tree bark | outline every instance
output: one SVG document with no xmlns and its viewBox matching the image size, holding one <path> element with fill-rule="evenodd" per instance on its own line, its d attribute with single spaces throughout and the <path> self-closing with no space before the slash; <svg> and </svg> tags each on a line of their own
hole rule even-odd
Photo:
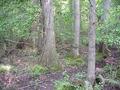
<svg viewBox="0 0 120 90">
<path fill-rule="evenodd" d="M 74 17 L 74 39 L 73 52 L 74 56 L 79 56 L 79 50 L 80 36 L 80 0 L 74 0 L 73 3 L 74 3 L 73 7 L 74 7 L 73 11 Z"/>
<path fill-rule="evenodd" d="M 95 32 L 96 28 L 96 1 L 94 0 L 89 0 L 90 5 L 89 16 L 89 35 L 88 33 L 89 37 L 89 41 L 88 52 L 88 70 L 87 73 L 88 71 L 87 76 L 88 80 L 93 86 L 95 79 L 95 40 L 96 36 Z"/>
<path fill-rule="evenodd" d="M 44 26 L 43 27 L 44 34 L 43 34 L 44 36 L 42 37 L 44 37 L 42 50 L 40 62 L 41 64 L 48 67 L 54 66 L 56 65 L 57 67 L 58 63 L 58 58 L 56 50 L 55 40 L 54 25 L 54 18 L 53 11 L 52 0 L 41 0 L 42 7 L 43 17 L 44 17 L 43 22 Z"/>
<path fill-rule="evenodd" d="M 103 13 L 102 19 L 103 21 L 107 20 L 107 19 L 109 15 L 109 11 L 111 4 L 111 0 L 104 0 L 103 6 L 104 10 L 104 15 Z"/>
<path fill-rule="evenodd" d="M 111 5 L 111 0 L 104 0 L 103 4 L 103 8 L 104 12 L 102 18 L 103 24 L 104 24 L 106 20 L 107 20 L 109 16 L 109 12 Z M 102 53 L 109 56 L 110 55 L 107 49 L 108 46 L 103 42 L 102 43 Z M 106 53 L 106 51 L 107 51 L 107 52 Z"/>
</svg>

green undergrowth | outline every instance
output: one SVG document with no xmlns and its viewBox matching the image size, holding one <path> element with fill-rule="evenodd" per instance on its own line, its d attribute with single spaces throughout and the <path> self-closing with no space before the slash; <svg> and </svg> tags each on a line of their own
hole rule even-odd
<svg viewBox="0 0 120 90">
<path fill-rule="evenodd" d="M 55 90 L 76 90 L 76 88 L 69 82 L 62 80 L 58 81 L 56 81 L 55 88 Z"/>
<path fill-rule="evenodd" d="M 62 66 L 60 65 L 54 65 L 52 66 L 48 69 L 52 72 L 54 72 L 62 70 Z"/>
<path fill-rule="evenodd" d="M 45 74 L 51 72 L 51 73 L 54 72 L 61 71 L 63 69 L 62 66 L 58 65 L 54 65 L 50 66 L 49 67 L 38 64 L 35 65 L 31 66 L 30 66 L 28 70 L 29 73 L 34 76 L 38 76 L 42 74 Z"/>
<path fill-rule="evenodd" d="M 80 72 L 74 75 L 74 76 L 71 80 L 71 78 L 66 72 L 64 73 L 63 74 L 64 78 L 61 80 L 57 80 L 55 83 L 55 90 L 90 90 L 86 88 L 88 87 L 87 86 L 86 81 L 87 81 L 86 78 L 86 73 L 84 72 Z M 107 77 L 105 76 L 106 79 L 109 84 L 114 86 L 119 85 L 120 85 L 120 83 L 118 79 L 117 80 L 114 78 L 113 77 L 115 77 L 117 75 L 117 71 L 113 71 L 112 67 L 108 65 L 107 68 L 107 70 L 110 70 L 110 72 L 111 73 L 107 74 Z M 100 84 L 95 83 L 94 90 L 103 90 L 104 86 L 103 88 L 103 84 L 100 83 Z M 111 78 L 111 75 L 108 74 L 112 74 L 112 76 Z"/>
<path fill-rule="evenodd" d="M 44 74 L 50 72 L 55 72 L 61 70 L 60 66 L 59 68 L 58 65 L 51 66 L 50 68 L 46 67 L 45 67 L 41 65 L 35 64 L 37 65 L 35 65 L 32 67 L 30 67 L 29 72 L 34 76 L 38 76 L 42 74 Z"/>
<path fill-rule="evenodd" d="M 30 72 L 33 76 L 37 76 L 41 74 L 45 73 L 49 70 L 47 68 L 37 64 L 36 65 L 30 68 Z"/>
<path fill-rule="evenodd" d="M 86 82 L 85 78 L 87 78 L 84 76 L 87 76 L 83 74 L 85 73 L 80 72 L 82 73 L 77 73 L 72 81 L 71 79 L 70 81 L 70 76 L 66 73 L 64 73 L 64 79 L 60 80 L 57 80 L 55 83 L 55 87 L 54 85 L 55 90 L 88 90 L 86 87 L 85 80 Z M 102 90 L 101 86 L 99 85 L 95 85 L 94 90 Z"/>
<path fill-rule="evenodd" d="M 107 82 L 110 84 L 115 86 L 116 85 L 120 86 L 120 66 L 115 65 L 117 66 L 113 65 L 110 65 L 108 64 L 103 68 L 105 72 L 104 75 L 106 79 L 107 77 Z"/>
<path fill-rule="evenodd" d="M 0 65 L 0 73 L 4 73 L 9 72 L 11 71 L 13 67 L 9 65 Z"/>
<path fill-rule="evenodd" d="M 74 57 L 74 56 L 70 54 L 66 56 L 65 59 L 66 64 L 72 66 L 83 66 L 85 63 L 85 59 L 84 61 L 83 57 L 79 56 L 78 57 Z"/>
<path fill-rule="evenodd" d="M 96 61 L 100 61 L 103 60 L 103 55 L 104 57 L 103 53 L 97 52 L 96 53 Z"/>
<path fill-rule="evenodd" d="M 82 85 L 84 84 L 80 84 L 78 85 L 77 83 L 77 85 L 73 83 L 73 82 L 69 80 L 70 78 L 70 76 L 65 72 L 63 73 L 64 79 L 60 80 L 57 80 L 55 83 L 55 90 L 85 90 L 85 89 Z"/>
<path fill-rule="evenodd" d="M 117 70 L 117 75 L 116 73 L 117 77 L 117 78 L 120 82 L 120 64 L 119 67 Z"/>
</svg>

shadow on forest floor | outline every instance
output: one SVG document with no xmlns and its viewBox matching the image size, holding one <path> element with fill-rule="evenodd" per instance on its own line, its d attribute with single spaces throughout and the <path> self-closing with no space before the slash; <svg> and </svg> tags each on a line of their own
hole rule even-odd
<svg viewBox="0 0 120 90">
<path fill-rule="evenodd" d="M 36 56 L 36 60 L 37 59 L 36 55 L 35 57 L 31 57 L 31 55 L 27 55 L 21 56 L 23 54 L 18 54 L 17 56 L 15 53 L 15 55 L 3 58 L 7 61 L 9 61 L 9 58 L 10 60 L 12 56 L 12 60 L 14 63 L 12 64 L 13 70 L 11 71 L 6 71 L 8 72 L 1 71 L 0 76 L 0 90 L 54 90 L 54 85 L 56 80 L 60 80 L 64 78 L 63 72 L 66 70 L 66 72 L 71 78 L 75 76 L 74 75 L 81 72 L 81 70 L 83 71 L 87 68 L 79 67 L 79 68 L 75 66 L 67 67 L 66 66 L 65 70 L 58 72 L 47 72 L 47 73 L 35 76 L 31 75 L 28 71 L 29 68 L 34 66 L 36 64 L 34 60 Z M 105 85 L 103 90 L 120 90 L 120 87 L 119 87 L 115 85 L 114 86 L 110 84 L 107 84 Z M 3 88 L 8 88 L 6 89 L 1 89 Z"/>
</svg>

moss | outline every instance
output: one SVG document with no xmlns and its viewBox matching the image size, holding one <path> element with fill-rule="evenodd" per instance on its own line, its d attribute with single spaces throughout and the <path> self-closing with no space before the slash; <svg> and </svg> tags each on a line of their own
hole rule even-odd
<svg viewBox="0 0 120 90">
<path fill-rule="evenodd" d="M 36 76 L 39 75 L 48 71 L 48 69 L 47 68 L 40 65 L 36 65 L 30 68 L 31 75 L 32 74 Z"/>
<path fill-rule="evenodd" d="M 116 76 L 119 81 L 120 79 L 120 65 L 118 69 L 117 68 L 117 72 Z"/>
<path fill-rule="evenodd" d="M 49 68 L 51 71 L 58 71 L 62 70 L 62 66 L 61 68 L 60 65 L 54 65 Z"/>
<path fill-rule="evenodd" d="M 62 90 L 75 90 L 77 89 L 73 86 L 71 85 L 64 85 Z"/>
<path fill-rule="evenodd" d="M 9 71 L 13 68 L 9 65 L 0 65 L 0 73 L 10 72 Z"/>
<path fill-rule="evenodd" d="M 3 68 L 0 68 L 0 73 L 5 73 L 7 71 Z"/>
<path fill-rule="evenodd" d="M 103 60 L 104 55 L 102 54 L 104 53 L 97 52 L 96 55 L 96 61 L 100 61 Z"/>
<path fill-rule="evenodd" d="M 59 80 L 61 81 L 56 81 L 55 86 L 55 90 L 76 90 L 76 87 L 74 86 L 69 82 L 65 80 Z"/>
<path fill-rule="evenodd" d="M 84 85 L 80 86 L 82 85 L 77 85 L 70 83 L 72 82 L 66 79 L 62 79 L 64 80 L 59 80 L 55 82 L 55 90 L 85 90 Z"/>
<path fill-rule="evenodd" d="M 75 57 L 72 55 L 68 55 L 65 57 L 65 61 L 67 65 L 74 66 L 81 66 L 85 64 L 85 62 L 83 58 L 81 56 Z"/>
</svg>

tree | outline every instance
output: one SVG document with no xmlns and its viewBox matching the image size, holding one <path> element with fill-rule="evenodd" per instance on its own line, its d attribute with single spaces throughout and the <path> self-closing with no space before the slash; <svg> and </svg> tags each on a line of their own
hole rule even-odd
<svg viewBox="0 0 120 90">
<path fill-rule="evenodd" d="M 104 12 L 102 16 L 102 19 L 104 25 L 108 19 L 109 15 L 109 12 L 111 4 L 111 0 L 104 0 L 103 4 L 103 8 Z M 108 48 L 107 44 L 106 44 L 102 42 L 101 46 L 102 44 L 102 50 L 103 54 L 106 54 L 110 56 L 111 54 L 110 50 Z M 107 52 L 106 53 L 106 51 L 107 51 Z"/>
<path fill-rule="evenodd" d="M 94 0 L 89 0 L 90 5 L 89 16 L 89 35 L 88 33 L 89 37 L 89 41 L 88 52 L 88 69 L 87 73 L 88 71 L 87 76 L 88 80 L 91 84 L 92 86 L 94 84 L 95 78 L 95 44 L 96 32 L 95 34 L 96 26 L 96 1 Z"/>
<path fill-rule="evenodd" d="M 79 45 L 80 41 L 79 43 L 80 39 L 80 0 L 75 0 L 73 1 L 74 5 L 73 3 L 74 10 L 73 8 L 74 18 L 74 46 L 73 44 L 74 48 L 73 46 L 73 52 L 74 56 L 79 56 Z"/>
<path fill-rule="evenodd" d="M 50 67 L 55 65 L 57 66 L 58 64 L 57 59 L 58 61 L 57 55 L 55 41 L 54 25 L 54 18 L 53 11 L 52 0 L 41 0 L 42 7 L 43 19 L 43 26 L 44 24 L 43 29 L 44 32 L 43 36 L 44 34 L 43 39 L 44 37 L 43 42 L 42 52 L 41 54 L 40 63 L 45 66 Z"/>
<path fill-rule="evenodd" d="M 104 6 L 103 4 L 104 11 L 102 19 L 103 21 L 107 20 L 107 19 L 109 15 L 109 11 L 111 4 L 111 0 L 104 0 Z"/>
</svg>

